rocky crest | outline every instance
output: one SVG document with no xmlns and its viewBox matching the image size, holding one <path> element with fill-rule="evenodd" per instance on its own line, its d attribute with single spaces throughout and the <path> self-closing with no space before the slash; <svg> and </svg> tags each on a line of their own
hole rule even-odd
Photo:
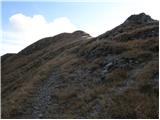
<svg viewBox="0 0 160 120">
<path fill-rule="evenodd" d="M 153 20 L 150 16 L 145 14 L 146 13 L 141 13 L 137 15 L 132 15 L 129 17 L 127 19 L 124 23 L 129 23 L 142 24 L 148 23 L 155 22 L 155 20 Z"/>
<path fill-rule="evenodd" d="M 143 35 L 143 39 L 146 38 L 154 36 L 159 36 L 159 22 L 157 20 L 153 20 L 150 16 L 145 14 L 146 13 L 142 13 L 135 15 L 131 15 L 131 16 L 127 18 L 127 20 L 120 25 L 111 30 L 106 32 L 103 34 L 97 37 L 100 39 L 105 39 L 107 38 L 109 40 L 125 40 L 123 41 L 127 40 L 136 39 L 141 39 Z"/>
</svg>

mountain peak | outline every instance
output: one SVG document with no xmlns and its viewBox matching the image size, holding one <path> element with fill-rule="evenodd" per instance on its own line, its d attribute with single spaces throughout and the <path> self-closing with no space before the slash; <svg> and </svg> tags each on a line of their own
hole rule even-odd
<svg viewBox="0 0 160 120">
<path fill-rule="evenodd" d="M 130 16 L 130 18 L 129 16 L 125 22 L 126 23 L 133 23 L 140 24 L 145 23 L 149 23 L 154 21 L 150 16 L 145 14 L 146 13 L 139 13 L 141 14 L 136 14 Z"/>
<path fill-rule="evenodd" d="M 81 30 L 78 30 L 76 31 L 71 34 L 78 36 L 91 36 L 89 34 Z"/>
</svg>

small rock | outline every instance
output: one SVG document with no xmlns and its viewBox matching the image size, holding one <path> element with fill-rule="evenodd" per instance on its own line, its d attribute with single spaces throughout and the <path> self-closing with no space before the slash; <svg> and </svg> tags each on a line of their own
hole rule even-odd
<svg viewBox="0 0 160 120">
<path fill-rule="evenodd" d="M 39 114 L 38 117 L 41 118 L 43 117 L 43 114 Z"/>
<path fill-rule="evenodd" d="M 111 62 L 109 63 L 106 65 L 105 65 L 104 69 L 108 71 L 113 65 L 113 63 Z"/>
<path fill-rule="evenodd" d="M 136 64 L 140 63 L 138 62 L 140 61 L 135 61 Z"/>
<path fill-rule="evenodd" d="M 133 63 L 133 60 L 129 60 L 129 63 Z"/>
<path fill-rule="evenodd" d="M 34 109 L 38 110 L 39 108 L 36 106 L 34 106 Z"/>
</svg>

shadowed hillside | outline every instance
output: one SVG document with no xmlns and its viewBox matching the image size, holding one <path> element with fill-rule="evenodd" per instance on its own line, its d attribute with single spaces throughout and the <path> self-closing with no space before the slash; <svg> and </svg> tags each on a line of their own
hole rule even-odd
<svg viewBox="0 0 160 120">
<path fill-rule="evenodd" d="M 123 23 L 115 28 L 102 34 L 94 38 L 82 31 L 76 31 L 72 33 L 62 33 L 53 37 L 44 38 L 34 43 L 16 54 L 7 54 L 1 57 L 1 70 L 1 76 L 2 74 L 1 83 L 2 109 L 2 118 L 98 118 L 96 119 L 105 118 L 158 118 L 159 114 L 159 21 L 153 19 L 144 13 L 136 15 L 132 15 Z"/>
</svg>

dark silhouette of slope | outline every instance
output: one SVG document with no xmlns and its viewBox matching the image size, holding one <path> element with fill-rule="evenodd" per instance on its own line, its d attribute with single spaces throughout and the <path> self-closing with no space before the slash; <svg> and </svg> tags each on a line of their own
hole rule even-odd
<svg viewBox="0 0 160 120">
<path fill-rule="evenodd" d="M 4 63 L 2 62 L 6 61 L 6 59 L 11 58 L 9 57 L 16 55 L 14 54 L 8 53 L 4 55 L 1 57 L 1 62 Z"/>
<path fill-rule="evenodd" d="M 1 57 L 2 61 L 2 87 L 1 91 L 2 95 L 2 118 L 158 118 L 159 110 L 158 111 L 159 97 L 159 67 L 159 22 L 144 13 L 141 13 L 137 15 L 131 15 L 125 22 L 113 29 L 101 35 L 94 38 L 82 31 L 76 31 L 72 33 L 63 33 L 55 36 L 42 39 L 36 42 L 14 55 L 8 54 Z"/>
</svg>

